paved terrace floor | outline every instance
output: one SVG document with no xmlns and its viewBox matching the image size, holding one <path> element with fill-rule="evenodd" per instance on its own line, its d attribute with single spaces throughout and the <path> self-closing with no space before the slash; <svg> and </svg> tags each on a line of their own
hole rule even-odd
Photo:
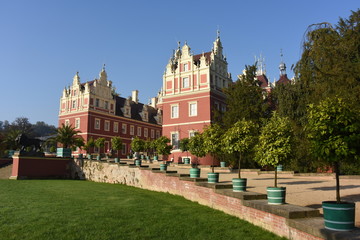
<svg viewBox="0 0 360 240">
<path fill-rule="evenodd" d="M 291 204 L 319 209 L 322 214 L 321 201 L 334 201 L 336 197 L 335 186 L 336 185 L 334 175 L 323 176 L 319 175 L 307 176 L 296 176 L 291 172 L 279 172 L 278 177 L 278 186 L 286 187 L 286 202 Z M 355 225 L 360 228 L 360 176 L 343 176 L 340 180 L 340 193 L 343 201 L 351 201 L 356 203 L 356 212 Z M 274 185 L 274 172 L 259 172 L 254 170 L 249 172 L 242 172 L 241 174 L 243 178 L 247 178 L 248 191 L 266 194 L 266 187 Z M 220 173 L 219 181 L 225 183 L 231 184 L 231 179 L 238 176 L 236 172 L 232 172 L 227 168 L 215 168 L 215 171 Z M 179 164 L 172 164 L 168 168 L 168 170 L 174 170 L 180 173 L 189 174 L 190 166 Z M 207 178 L 207 173 L 212 170 L 208 167 L 201 167 L 201 177 Z M 142 163 L 145 165 L 149 165 L 149 167 L 159 167 L 159 163 Z"/>
</svg>

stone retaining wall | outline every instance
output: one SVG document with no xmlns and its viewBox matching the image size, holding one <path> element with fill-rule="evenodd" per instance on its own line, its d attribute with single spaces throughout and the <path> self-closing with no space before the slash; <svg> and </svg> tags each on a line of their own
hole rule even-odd
<svg viewBox="0 0 360 240">
<path fill-rule="evenodd" d="M 167 174 L 149 169 L 126 165 L 121 165 L 113 163 L 85 160 L 76 160 L 71 168 L 73 177 L 98 182 L 125 184 L 127 185 L 160 192 L 166 192 L 182 196 L 187 199 L 210 207 L 238 217 L 272 232 L 280 236 L 295 240 L 344 239 L 354 239 L 347 236 L 343 237 L 329 238 L 333 234 L 321 226 L 314 230 L 311 226 L 315 224 L 310 223 L 310 227 L 303 223 L 304 218 L 299 222 L 295 219 L 288 219 L 285 214 L 280 214 L 288 209 L 292 207 L 287 203 L 285 208 L 269 212 L 265 211 L 260 207 L 257 210 L 255 206 L 263 204 L 265 200 L 246 200 L 233 197 L 218 193 L 214 189 L 197 185 L 196 182 L 182 180 L 175 174 Z M 323 219 L 312 218 L 318 223 L 322 224 Z M 293 206 L 298 210 L 299 206 Z"/>
</svg>

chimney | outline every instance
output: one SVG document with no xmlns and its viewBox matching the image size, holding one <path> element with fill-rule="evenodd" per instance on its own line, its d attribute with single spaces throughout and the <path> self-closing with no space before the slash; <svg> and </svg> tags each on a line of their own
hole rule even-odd
<svg viewBox="0 0 360 240">
<path fill-rule="evenodd" d="M 156 108 L 157 100 L 158 100 L 157 97 L 153 97 L 152 99 L 151 97 L 151 106 L 154 108 Z"/>
<path fill-rule="evenodd" d="M 132 93 L 132 101 L 136 102 L 137 104 L 139 100 L 138 99 L 138 90 L 133 90 Z"/>
</svg>

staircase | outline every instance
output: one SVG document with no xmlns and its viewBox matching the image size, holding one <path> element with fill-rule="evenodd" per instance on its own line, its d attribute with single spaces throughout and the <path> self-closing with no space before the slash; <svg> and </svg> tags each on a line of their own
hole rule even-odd
<svg viewBox="0 0 360 240">
<path fill-rule="evenodd" d="M 6 164 L 0 165 L 0 179 L 9 179 L 10 175 L 11 177 L 12 169 L 12 165 L 14 164 L 10 163 L 8 164 Z"/>
</svg>

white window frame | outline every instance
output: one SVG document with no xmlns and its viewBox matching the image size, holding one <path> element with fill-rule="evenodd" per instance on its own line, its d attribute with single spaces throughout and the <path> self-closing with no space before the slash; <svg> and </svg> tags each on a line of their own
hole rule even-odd
<svg viewBox="0 0 360 240">
<path fill-rule="evenodd" d="M 142 133 L 141 127 L 137 127 L 137 136 L 141 137 Z"/>
<path fill-rule="evenodd" d="M 153 129 L 152 128 L 150 132 L 151 134 L 151 138 L 155 138 L 155 130 Z"/>
<path fill-rule="evenodd" d="M 135 129 L 134 125 L 130 125 L 130 135 L 134 135 L 135 133 Z"/>
<path fill-rule="evenodd" d="M 146 137 L 147 139 L 148 135 L 148 128 L 144 128 L 144 137 Z"/>
<path fill-rule="evenodd" d="M 105 120 L 104 123 L 104 130 L 106 131 L 110 131 L 110 121 L 109 120 Z"/>
<path fill-rule="evenodd" d="M 128 154 L 127 153 L 127 144 L 126 143 L 122 143 L 121 153 L 124 155 Z"/>
<path fill-rule="evenodd" d="M 198 110 L 197 106 L 197 102 L 189 102 L 188 107 L 189 105 L 189 115 L 190 117 L 195 116 L 197 116 L 197 108 Z M 195 106 L 195 109 L 192 109 L 192 106 Z"/>
<path fill-rule="evenodd" d="M 160 131 L 158 129 L 156 132 L 156 138 L 159 138 L 160 136 Z"/>
<path fill-rule="evenodd" d="M 64 124 L 65 126 L 69 126 L 70 124 L 70 120 L 68 119 L 66 119 Z"/>
<path fill-rule="evenodd" d="M 76 107 L 76 100 L 73 100 L 72 103 L 72 109 L 75 109 Z"/>
<path fill-rule="evenodd" d="M 99 118 L 95 118 L 94 126 L 94 130 L 95 129 L 99 130 L 101 127 L 101 120 Z M 98 125 L 97 127 L 97 120 L 99 124 Z"/>
<path fill-rule="evenodd" d="M 195 134 L 197 131 L 193 130 L 189 130 L 189 138 L 192 138 Z"/>
<path fill-rule="evenodd" d="M 184 67 L 183 71 L 189 71 L 189 67 L 188 63 L 186 63 L 183 65 Z"/>
<path fill-rule="evenodd" d="M 104 108 L 107 109 L 108 109 L 109 105 L 109 103 L 110 102 L 106 101 L 104 103 Z"/>
<path fill-rule="evenodd" d="M 174 104 L 170 106 L 171 110 L 171 119 L 179 118 L 179 104 Z M 177 109 L 176 110 L 176 111 L 173 110 Z"/>
<path fill-rule="evenodd" d="M 100 99 L 96 98 L 95 101 L 95 107 L 100 107 Z"/>
<path fill-rule="evenodd" d="M 118 133 L 119 122 L 118 124 L 118 122 L 114 122 L 113 131 L 117 133 Z"/>
<path fill-rule="evenodd" d="M 122 134 L 126 134 L 127 132 L 127 124 L 124 124 L 123 122 L 122 127 L 122 131 L 121 129 Z"/>
<path fill-rule="evenodd" d="M 81 124 L 80 119 L 81 118 L 76 118 L 75 121 L 75 129 L 79 129 L 80 127 L 80 122 Z"/>
<path fill-rule="evenodd" d="M 182 87 L 185 88 L 189 88 L 190 86 L 190 82 L 189 77 L 183 77 L 182 80 Z"/>
<path fill-rule="evenodd" d="M 179 132 L 177 131 L 175 132 L 170 132 L 170 135 L 171 145 L 173 145 L 174 149 L 179 149 Z M 178 136 L 176 138 L 176 143 L 173 142 L 173 135 L 174 135 Z"/>
</svg>

